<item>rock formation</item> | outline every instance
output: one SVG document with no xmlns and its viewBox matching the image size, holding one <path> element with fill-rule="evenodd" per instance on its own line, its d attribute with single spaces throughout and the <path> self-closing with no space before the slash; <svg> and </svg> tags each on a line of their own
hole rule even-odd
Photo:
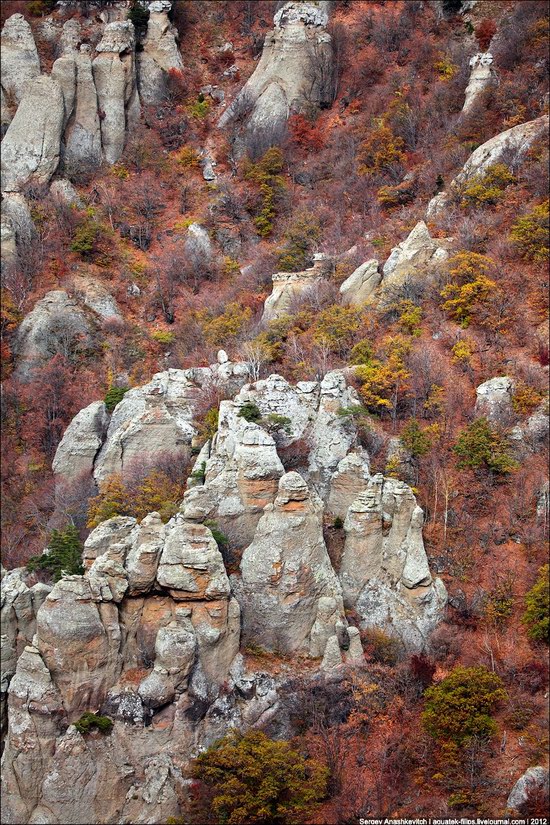
<svg viewBox="0 0 550 825">
<path fill-rule="evenodd" d="M 475 413 L 477 417 L 485 416 L 491 423 L 503 426 L 509 425 L 514 415 L 512 405 L 513 383 L 512 379 L 507 376 L 492 378 L 477 387 L 476 392 L 476 397 Z"/>
<path fill-rule="evenodd" d="M 184 68 L 177 42 L 177 32 L 168 19 L 168 14 L 173 4 L 168 0 L 155 0 L 149 4 L 150 14 L 146 37 L 142 44 L 142 49 L 137 56 L 139 72 L 139 91 L 141 99 L 145 105 L 158 104 L 164 100 L 167 88 L 167 74 L 171 69 L 182 73 Z"/>
<path fill-rule="evenodd" d="M 308 105 L 329 106 L 332 101 L 333 82 L 332 49 L 331 37 L 326 30 L 328 19 L 328 2 L 288 2 L 276 12 L 274 19 L 275 28 L 267 33 L 261 58 L 256 69 L 239 94 L 220 119 L 219 125 L 222 129 L 244 115 L 247 122 L 237 139 L 243 148 L 249 145 L 265 148 L 278 140 L 283 134 L 289 115 Z"/>
<path fill-rule="evenodd" d="M 18 191 L 25 184 L 31 181 L 38 184 L 48 183 L 57 168 L 60 156 L 60 142 L 64 117 L 64 106 L 62 93 L 58 83 L 52 77 L 40 76 L 29 81 L 13 119 L 2 142 L 1 175 L 1 188 L 3 192 Z"/>
<path fill-rule="evenodd" d="M 46 294 L 41 300 L 37 302 L 31 312 L 26 316 L 18 329 L 14 344 L 14 352 L 17 359 L 16 372 L 23 379 L 28 379 L 34 369 L 42 365 L 60 351 L 66 355 L 82 344 L 91 345 L 91 325 L 76 300 L 72 298 L 63 290 L 54 290 Z"/>
<path fill-rule="evenodd" d="M 40 75 L 40 63 L 31 27 L 22 14 L 13 14 L 6 22 L 1 34 L 0 66 L 1 82 L 1 88 L 6 100 L 16 105 L 20 103 L 26 90 L 27 83 Z"/>
<path fill-rule="evenodd" d="M 290 309 L 294 300 L 305 294 L 324 278 L 332 265 L 331 260 L 321 253 L 317 253 L 314 257 L 313 266 L 300 272 L 280 272 L 272 275 L 273 288 L 271 293 L 265 301 L 262 323 L 266 323 L 287 313 Z"/>
<path fill-rule="evenodd" d="M 379 272 L 379 262 L 375 259 L 371 259 L 358 267 L 342 284 L 339 291 L 342 297 L 342 303 L 345 305 L 361 305 L 367 301 L 380 283 L 382 276 Z"/>
<path fill-rule="evenodd" d="M 474 108 L 475 104 L 479 97 L 486 89 L 491 87 L 495 81 L 494 69 L 492 68 L 493 60 L 493 55 L 489 52 L 478 53 L 470 59 L 469 64 L 471 68 L 471 72 L 468 84 L 465 91 L 465 99 L 461 114 L 466 116 Z"/>
<path fill-rule="evenodd" d="M 403 483 L 377 474 L 370 479 L 365 489 L 349 507 L 344 524 L 346 539 L 339 573 L 345 604 L 359 612 L 364 627 L 377 627 L 397 637 L 409 648 L 423 649 L 430 633 L 439 621 L 446 602 L 445 588 L 440 580 L 432 580 L 422 538 L 423 511 L 418 505 L 410 487 Z"/>
<path fill-rule="evenodd" d="M 392 249 L 389 257 L 383 267 L 382 288 L 391 285 L 398 285 L 411 276 L 430 276 L 449 256 L 448 249 L 451 243 L 451 239 L 432 239 L 425 223 L 420 221 L 405 240 Z"/>
<path fill-rule="evenodd" d="M 540 139 L 544 140 L 548 132 L 549 116 L 545 115 L 534 120 L 513 127 L 495 136 L 477 148 L 470 156 L 464 165 L 461 171 L 450 184 L 449 191 L 440 193 L 429 202 L 426 213 L 426 219 L 431 220 L 448 207 L 451 195 L 463 184 L 475 176 L 483 173 L 491 166 L 498 163 L 505 163 L 510 166 L 520 164 L 534 142 Z"/>
<path fill-rule="evenodd" d="M 529 798 L 539 792 L 548 795 L 549 781 L 549 769 L 542 766 L 536 766 L 530 768 L 517 780 L 508 797 L 506 807 L 508 811 L 523 813 L 523 806 L 528 802 Z"/>
</svg>

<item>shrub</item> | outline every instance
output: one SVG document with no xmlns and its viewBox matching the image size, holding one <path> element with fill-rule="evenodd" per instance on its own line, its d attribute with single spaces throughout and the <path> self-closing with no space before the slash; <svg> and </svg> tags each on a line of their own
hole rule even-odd
<svg viewBox="0 0 550 825">
<path fill-rule="evenodd" d="M 204 120 L 207 116 L 210 109 L 210 105 L 208 100 L 201 95 L 199 95 L 198 99 L 194 103 L 189 105 L 188 110 L 191 117 L 197 120 Z"/>
<path fill-rule="evenodd" d="M 514 387 L 512 402 L 512 406 L 516 413 L 523 415 L 530 413 L 542 402 L 543 395 L 533 387 L 519 380 Z"/>
<path fill-rule="evenodd" d="M 246 164 L 244 171 L 246 179 L 258 184 L 261 198 L 261 206 L 253 220 L 258 233 L 262 237 L 268 237 L 273 232 L 273 222 L 276 216 L 278 202 L 285 189 L 284 181 L 281 175 L 284 164 L 283 152 L 277 147 L 271 147 L 265 153 L 260 160 L 253 164 L 249 160 Z"/>
<path fill-rule="evenodd" d="M 394 666 L 399 660 L 401 648 L 400 642 L 395 638 L 376 628 L 367 628 L 361 631 L 361 640 L 366 656 L 377 663 L 390 666 Z"/>
<path fill-rule="evenodd" d="M 414 417 L 407 424 L 403 430 L 400 439 L 404 446 L 409 452 L 413 458 L 417 458 L 427 454 L 431 447 L 431 440 L 426 431 L 421 429 L 417 421 Z"/>
<path fill-rule="evenodd" d="M 503 197 L 506 187 L 514 181 L 514 176 L 505 164 L 495 164 L 488 167 L 485 172 L 474 176 L 463 185 L 460 190 L 461 200 L 462 207 L 471 206 L 481 207 L 487 205 L 494 205 Z"/>
<path fill-rule="evenodd" d="M 537 206 L 528 214 L 516 220 L 511 229 L 510 238 L 524 258 L 538 262 L 549 260 L 549 200 L 545 202 Z"/>
<path fill-rule="evenodd" d="M 507 441 L 497 430 L 493 428 L 485 417 L 481 417 L 462 430 L 453 449 L 460 459 L 458 463 L 459 468 L 482 469 L 498 475 L 508 474 L 517 468 L 519 464 L 509 455 Z"/>
<path fill-rule="evenodd" d="M 47 550 L 44 554 L 31 557 L 27 564 L 27 569 L 32 572 L 39 570 L 47 571 L 52 577 L 54 582 L 59 581 L 63 575 L 81 575 L 84 571 L 82 564 L 82 547 L 77 528 L 71 524 L 61 530 L 53 530 L 48 542 Z"/>
<path fill-rule="evenodd" d="M 123 483 L 120 475 L 112 475 L 100 486 L 100 490 L 97 496 L 91 498 L 88 507 L 88 516 L 87 527 L 94 528 L 100 523 L 116 516 L 129 516 L 131 513 L 131 505 L 128 492 Z"/>
<path fill-rule="evenodd" d="M 254 402 L 245 402 L 241 407 L 238 413 L 238 416 L 243 418 L 249 422 L 256 423 L 260 421 L 262 417 L 261 412 L 258 407 Z"/>
<path fill-rule="evenodd" d="M 198 167 L 199 163 L 199 156 L 196 150 L 193 147 L 185 145 L 176 154 L 176 160 L 178 164 L 182 169 L 186 169 Z"/>
<path fill-rule="evenodd" d="M 287 434 L 291 434 L 291 419 L 282 415 L 274 413 L 269 413 L 264 420 L 266 427 L 270 432 L 276 432 L 282 430 Z"/>
<path fill-rule="evenodd" d="M 104 402 L 109 413 L 112 413 L 116 406 L 123 398 L 129 387 L 110 386 L 104 398 Z"/>
<path fill-rule="evenodd" d="M 342 529 L 344 525 L 344 521 L 343 520 L 340 516 L 336 516 L 334 519 L 333 525 L 334 529 L 338 529 L 338 530 Z"/>
<path fill-rule="evenodd" d="M 469 364 L 469 363 L 474 351 L 473 344 L 465 339 L 461 339 L 452 347 L 453 361 L 455 363 Z"/>
<path fill-rule="evenodd" d="M 279 251 L 278 265 L 281 270 L 293 272 L 302 270 L 310 266 L 313 251 L 321 235 L 320 225 L 315 216 L 308 212 L 304 212 L 296 218 L 284 233 L 285 243 Z"/>
<path fill-rule="evenodd" d="M 207 462 L 203 461 L 198 468 L 192 471 L 189 477 L 191 481 L 201 485 L 205 484 L 206 476 L 206 463 Z"/>
<path fill-rule="evenodd" d="M 359 166 L 358 168 L 359 174 L 366 175 L 394 173 L 400 168 L 405 159 L 404 142 L 402 138 L 394 134 L 390 127 L 384 124 L 380 124 L 370 132 L 368 136 L 361 144 L 358 159 Z"/>
<path fill-rule="evenodd" d="M 217 431 L 218 427 L 219 411 L 218 405 L 214 405 L 207 410 L 199 424 L 199 435 L 204 442 L 211 440 Z"/>
<path fill-rule="evenodd" d="M 488 277 L 493 268 L 493 261 L 488 257 L 472 252 L 460 252 L 451 258 L 449 262 L 449 273 L 451 280 L 443 289 L 440 294 L 442 298 L 446 299 L 442 305 L 444 310 L 450 313 L 452 317 L 464 327 L 467 327 L 479 306 L 485 302 L 496 288 L 496 283 Z"/>
<path fill-rule="evenodd" d="M 27 10 L 30 15 L 36 17 L 50 14 L 54 9 L 57 4 L 57 0 L 32 0 L 27 5 Z"/>
<path fill-rule="evenodd" d="M 209 528 L 216 543 L 222 554 L 227 550 L 229 543 L 229 539 L 220 529 L 215 521 L 208 520 L 204 522 L 205 526 Z"/>
<path fill-rule="evenodd" d="M 535 641 L 543 641 L 548 643 L 549 637 L 549 564 L 540 568 L 537 580 L 533 586 L 526 595 L 525 600 L 526 610 L 521 621 L 528 627 L 527 633 L 530 638 Z"/>
<path fill-rule="evenodd" d="M 176 336 L 174 332 L 163 330 L 155 330 L 151 333 L 151 337 L 157 342 L 161 344 L 168 345 L 174 342 Z"/>
<path fill-rule="evenodd" d="M 496 725 L 491 716 L 492 711 L 507 698 L 502 681 L 498 675 L 489 671 L 483 666 L 466 668 L 459 665 L 440 684 L 429 687 L 425 693 L 426 702 L 422 718 L 424 727 L 430 735 L 439 740 L 449 740 L 460 746 L 465 744 L 471 736 L 490 737 L 496 732 Z"/>
<path fill-rule="evenodd" d="M 99 233 L 99 226 L 93 219 L 89 218 L 76 228 L 71 245 L 71 251 L 79 254 L 84 258 L 90 258 L 97 250 L 96 244 Z"/>
<path fill-rule="evenodd" d="M 243 734 L 235 731 L 215 743 L 192 762 L 191 771 L 193 777 L 211 789 L 212 797 L 209 801 L 210 815 L 215 817 L 215 821 L 229 825 L 241 823 L 263 823 L 273 825 L 284 825 L 303 822 L 305 816 L 311 816 L 313 806 L 326 795 L 328 769 L 313 760 L 305 758 L 287 742 L 270 740 L 262 731 L 250 730 Z"/>
<path fill-rule="evenodd" d="M 360 327 L 361 321 L 361 311 L 354 307 L 335 304 L 322 310 L 318 315 L 312 329 L 313 340 L 317 343 L 327 345 L 331 351 L 343 356 L 351 345 Z"/>
<path fill-rule="evenodd" d="M 475 28 L 475 35 L 482 52 L 486 51 L 489 47 L 491 40 L 496 32 L 496 25 L 493 19 L 486 18 L 481 20 L 479 24 Z"/>
<path fill-rule="evenodd" d="M 234 343 L 252 317 L 252 311 L 250 307 L 243 307 L 239 302 L 231 302 L 226 307 L 224 312 L 216 317 L 208 317 L 208 312 L 202 312 L 198 313 L 199 320 L 202 324 L 206 341 L 213 346 L 228 346 Z"/>
<path fill-rule="evenodd" d="M 109 717 L 90 712 L 87 712 L 82 715 L 80 719 L 74 723 L 75 728 L 83 735 L 89 733 L 94 728 L 103 733 L 109 733 L 113 726 L 113 722 Z"/>
<path fill-rule="evenodd" d="M 369 364 L 374 356 L 374 349 L 368 340 L 365 339 L 355 344 L 350 353 L 350 364 L 355 365 Z"/>
</svg>

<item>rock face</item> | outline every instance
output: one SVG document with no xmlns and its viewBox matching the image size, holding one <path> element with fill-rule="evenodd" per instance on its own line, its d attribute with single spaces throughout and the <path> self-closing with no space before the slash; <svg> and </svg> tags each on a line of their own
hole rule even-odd
<svg viewBox="0 0 550 825">
<path fill-rule="evenodd" d="M 56 290 L 46 294 L 43 299 L 37 302 L 32 310 L 25 318 L 18 329 L 14 344 L 14 353 L 17 359 L 16 372 L 22 379 L 27 379 L 35 368 L 41 366 L 58 352 L 69 353 L 80 343 L 91 344 L 91 330 L 89 322 L 75 300 L 62 290 Z"/>
<path fill-rule="evenodd" d="M 366 302 L 370 297 L 381 281 L 382 277 L 378 270 L 380 265 L 376 259 L 372 259 L 360 265 L 340 286 L 340 293 L 342 297 L 342 303 L 345 305 L 360 305 Z"/>
<path fill-rule="evenodd" d="M 239 641 L 283 653 L 317 658 L 322 671 L 332 673 L 343 665 L 360 666 L 364 659 L 358 627 L 347 627 L 344 602 L 360 616 L 362 627 L 377 626 L 398 637 L 410 651 L 424 648 L 446 600 L 442 583 L 431 578 L 422 541 L 422 512 L 407 484 L 370 475 L 368 455 L 359 444 L 353 420 L 337 412 L 359 402 L 342 371 L 333 371 L 318 382 L 291 384 L 278 375 L 243 386 L 234 399 L 220 404 L 218 433 L 201 451 L 180 512 L 165 525 L 157 512 L 142 518 L 116 517 L 99 525 L 84 543 L 82 576 L 64 576 L 52 589 L 39 585 L 29 588 L 21 570 L 5 575 L 3 615 L 8 626 L 2 641 L 8 663 L 2 689 L 8 693 L 8 730 L 3 764 L 4 818 L 5 822 L 152 822 L 181 815 L 178 800 L 186 792 L 182 772 L 188 754 L 207 746 L 234 727 L 262 726 L 280 717 L 278 681 L 267 674 L 246 672 Z M 115 409 L 106 434 L 107 417 L 102 401 L 81 411 L 66 431 L 53 468 L 62 478 L 94 468 L 98 478 L 144 452 L 175 450 L 192 437 L 195 401 L 214 381 L 237 389 L 247 375 L 246 365 L 232 364 L 223 350 L 212 367 L 160 373 L 145 387 L 129 391 Z M 331 564 L 323 536 L 324 515 L 345 517 L 346 539 L 339 576 Z M 73 724 L 86 712 L 107 714 L 115 723 L 109 736 L 80 735 Z M 223 557 L 208 520 L 228 534 Z M 239 412 L 253 410 L 255 421 L 247 421 Z"/>
<path fill-rule="evenodd" d="M 489 52 L 478 53 L 470 59 L 469 64 L 471 68 L 471 72 L 468 85 L 465 91 L 465 99 L 461 115 L 466 115 L 474 108 L 476 101 L 485 90 L 494 84 L 495 80 L 495 73 L 492 67 L 493 61 L 493 55 Z"/>
<path fill-rule="evenodd" d="M 248 379 L 248 369 L 246 364 L 227 361 L 207 367 L 185 370 L 171 370 L 155 375 L 149 384 L 129 391 L 115 409 L 105 430 L 105 409 L 102 402 L 95 402 L 77 415 L 66 430 L 53 462 L 54 470 L 59 481 L 68 480 L 84 473 L 92 474 L 98 483 L 114 473 L 124 473 L 131 468 L 132 462 L 141 460 L 143 455 L 152 460 L 160 454 L 171 455 L 174 460 L 182 460 L 189 452 L 192 440 L 196 434 L 196 427 L 193 422 L 196 406 L 202 393 L 215 386 L 234 392 Z M 98 305 L 93 306 L 88 299 L 88 304 L 101 315 L 100 309 L 104 309 L 103 301 Z"/>
<path fill-rule="evenodd" d="M 257 147 L 260 142 L 265 149 L 281 137 L 289 115 L 307 105 L 329 106 L 332 101 L 332 39 L 325 29 L 328 22 L 328 2 L 288 2 L 274 15 L 275 28 L 266 35 L 262 55 L 257 67 L 237 97 L 225 112 L 218 123 L 222 129 L 245 114 L 247 120 L 238 140 L 244 148 L 253 141 Z"/>
<path fill-rule="evenodd" d="M 166 89 L 167 74 L 171 69 L 182 73 L 184 68 L 177 42 L 177 32 L 168 19 L 168 14 L 173 4 L 167 0 L 159 0 L 149 3 L 150 18 L 149 18 L 146 37 L 142 44 L 143 48 L 137 55 L 138 63 L 139 93 L 144 105 L 152 105 L 161 103 L 165 97 Z"/>
<path fill-rule="evenodd" d="M 267 505 L 259 522 L 253 542 L 245 551 L 241 563 L 242 582 L 238 587 L 243 619 L 243 636 L 246 641 L 260 640 L 263 647 L 285 653 L 305 651 L 314 656 L 322 655 L 328 638 L 334 635 L 336 623 L 343 620 L 343 606 L 340 586 L 330 563 L 322 532 L 322 503 L 314 493 L 310 492 L 302 477 L 297 472 L 289 472 L 280 479 L 277 496 L 273 504 Z"/>
<path fill-rule="evenodd" d="M 511 791 L 507 800 L 506 807 L 511 811 L 522 813 L 523 806 L 527 803 L 530 798 L 539 792 L 548 795 L 549 781 L 549 769 L 541 766 L 536 766 L 528 769 L 517 781 Z"/>
<path fill-rule="evenodd" d="M 476 397 L 475 413 L 477 417 L 485 416 L 491 423 L 505 426 L 509 424 L 514 416 L 512 405 L 513 383 L 512 379 L 507 376 L 492 378 L 477 387 L 476 392 Z"/>
<path fill-rule="evenodd" d="M 377 627 L 397 637 L 410 649 L 421 649 L 425 646 L 428 636 L 440 619 L 446 600 L 445 588 L 440 580 L 432 581 L 422 538 L 423 511 L 417 504 L 411 489 L 404 483 L 377 474 L 370 479 L 366 488 L 350 506 L 344 524 L 346 539 L 339 574 L 346 606 L 352 607 L 360 614 L 363 627 Z"/>
<path fill-rule="evenodd" d="M 72 89 L 67 85 L 65 92 L 65 116 L 68 122 L 64 134 L 63 162 L 66 173 L 72 176 L 82 171 L 92 171 L 100 166 L 103 157 L 102 153 L 101 132 L 97 92 L 92 71 L 92 62 L 89 45 L 80 46 L 80 51 L 68 57 L 61 57 L 54 65 L 51 75 L 59 77 L 61 68 L 65 69 L 65 62 L 69 63 L 67 70 L 74 78 Z M 72 108 L 70 104 L 70 100 L 74 101 Z M 65 61 L 61 66 L 59 61 Z"/>
<path fill-rule="evenodd" d="M 127 130 L 136 124 L 139 119 L 140 109 L 136 78 L 134 28 L 130 21 L 109 23 L 105 28 L 103 38 L 96 48 L 98 55 L 93 62 L 93 76 L 96 88 L 99 108 L 104 115 L 101 121 L 101 139 L 105 160 L 111 164 L 116 163 L 121 156 L 124 148 Z"/>
<path fill-rule="evenodd" d="M 415 227 L 406 239 L 396 247 L 392 249 L 390 256 L 383 266 L 383 287 L 400 284 L 410 276 L 427 276 L 448 258 L 448 253 L 447 249 L 451 243 L 450 239 L 441 240 L 432 239 L 425 223 L 421 221 Z"/>
<path fill-rule="evenodd" d="M 2 142 L 1 177 L 1 191 L 18 191 L 22 186 L 30 181 L 40 184 L 48 183 L 58 166 L 60 154 L 60 142 L 63 125 L 64 113 L 63 98 L 59 84 L 52 78 L 45 76 L 40 76 L 29 82 L 13 119 Z"/>
<path fill-rule="evenodd" d="M 267 323 L 287 313 L 290 309 L 294 300 L 305 294 L 324 278 L 331 267 L 331 261 L 321 254 L 316 254 L 313 266 L 300 272 L 285 272 L 275 273 L 272 277 L 273 287 L 271 295 L 265 300 L 262 323 Z"/>
<path fill-rule="evenodd" d="M 1 734 L 4 738 L 7 722 L 7 693 L 9 684 L 16 670 L 17 661 L 25 646 L 31 643 L 36 629 L 36 617 L 38 610 L 51 589 L 48 585 L 40 583 L 30 586 L 26 583 L 29 577 L 25 570 L 16 569 L 8 572 L 3 571 L 0 610 L 2 633 L 1 639 L 0 710 Z"/>
<path fill-rule="evenodd" d="M 40 75 L 40 64 L 35 42 L 30 25 L 21 14 L 13 14 L 6 22 L 1 34 L 0 66 L 1 80 L 1 88 L 7 99 L 18 105 L 24 94 L 27 83 Z"/>
<path fill-rule="evenodd" d="M 495 136 L 480 146 L 470 155 L 463 168 L 451 184 L 449 193 L 440 193 L 433 198 L 428 205 L 426 215 L 427 219 L 432 219 L 445 210 L 448 206 L 451 194 L 460 186 L 476 175 L 482 174 L 491 166 L 497 163 L 505 163 L 510 166 L 520 164 L 534 142 L 540 139 L 544 139 L 548 132 L 549 116 L 545 115 L 534 120 L 513 127 Z"/>
</svg>

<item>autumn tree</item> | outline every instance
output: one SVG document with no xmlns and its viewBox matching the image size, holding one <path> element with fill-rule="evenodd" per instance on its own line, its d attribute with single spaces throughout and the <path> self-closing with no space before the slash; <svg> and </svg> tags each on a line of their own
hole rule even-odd
<svg viewBox="0 0 550 825">
<path fill-rule="evenodd" d="M 38 570 L 47 571 L 52 577 L 54 582 L 59 581 L 64 574 L 71 575 L 81 575 L 84 571 L 82 564 L 82 546 L 76 526 L 70 524 L 61 530 L 53 530 L 47 544 L 46 551 L 41 555 L 31 557 L 27 564 L 27 569 L 32 572 Z"/>
<path fill-rule="evenodd" d="M 311 759 L 306 759 L 287 742 L 270 740 L 263 732 L 252 729 L 244 734 L 235 731 L 215 743 L 193 760 L 190 771 L 193 778 L 212 791 L 208 806 L 209 821 L 229 825 L 240 825 L 258 823 L 287 825 L 303 822 L 306 815 L 310 815 L 315 804 L 323 798 L 326 792 L 327 769 Z"/>
<path fill-rule="evenodd" d="M 491 715 L 498 705 L 508 698 L 500 677 L 481 666 L 468 668 L 459 666 L 438 684 L 428 688 L 425 692 L 425 707 L 422 718 L 424 726 L 428 733 L 440 741 L 447 740 L 463 746 L 471 736 L 492 736 L 496 731 L 496 725 Z"/>
<path fill-rule="evenodd" d="M 496 283 L 488 276 L 494 271 L 494 262 L 486 256 L 471 252 L 461 252 L 449 259 L 449 281 L 440 294 L 445 299 L 442 305 L 443 309 L 464 327 L 467 327 L 480 308 L 497 288 Z"/>
<path fill-rule="evenodd" d="M 522 619 L 523 623 L 528 627 L 527 634 L 533 641 L 542 641 L 548 643 L 549 639 L 550 619 L 549 574 L 549 566 L 547 565 L 540 568 L 537 580 L 533 586 L 526 595 L 525 600 L 526 609 Z"/>
<path fill-rule="evenodd" d="M 458 467 L 479 470 L 484 470 L 490 473 L 502 476 L 510 473 L 518 467 L 518 463 L 511 457 L 507 441 L 489 422 L 485 417 L 481 417 L 460 432 L 453 450 L 459 458 Z"/>
</svg>

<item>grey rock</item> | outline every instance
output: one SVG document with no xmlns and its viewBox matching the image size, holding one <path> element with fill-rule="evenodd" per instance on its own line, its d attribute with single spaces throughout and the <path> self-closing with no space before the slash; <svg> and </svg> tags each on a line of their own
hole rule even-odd
<svg viewBox="0 0 550 825">
<path fill-rule="evenodd" d="M 331 566 L 322 533 L 322 504 L 316 495 L 310 492 L 302 477 L 293 471 L 280 478 L 278 496 L 273 504 L 267 505 L 259 522 L 254 540 L 244 553 L 241 561 L 242 589 L 238 595 L 243 616 L 243 639 L 261 639 L 263 647 L 288 653 L 301 650 L 314 655 L 323 655 L 317 640 L 312 645 L 311 632 L 320 611 L 327 606 L 319 601 L 324 597 L 334 598 L 337 604 L 327 624 L 325 642 L 334 631 L 335 624 L 343 615 L 340 586 Z"/>
<path fill-rule="evenodd" d="M 325 28 L 328 21 L 328 5 L 310 2 L 292 2 L 284 5 L 274 16 L 275 28 L 266 35 L 262 55 L 257 67 L 237 97 L 226 110 L 219 121 L 219 127 L 224 128 L 234 121 L 245 116 L 244 128 L 241 132 L 242 150 L 251 140 L 263 140 L 266 148 L 280 137 L 290 114 L 309 104 L 325 104 L 331 102 L 330 84 L 326 82 L 331 73 L 332 57 L 332 47 L 331 38 Z"/>
<path fill-rule="evenodd" d="M 50 193 L 55 199 L 70 206 L 81 208 L 83 207 L 83 203 L 74 186 L 67 179 L 55 179 L 50 186 Z"/>
<path fill-rule="evenodd" d="M 95 458 L 104 440 L 108 428 L 109 416 L 103 401 L 97 401 L 80 411 L 71 422 L 67 428 L 59 445 L 52 463 L 52 469 L 54 473 L 65 481 L 87 474 L 91 476 Z"/>
<path fill-rule="evenodd" d="M 345 305 L 360 305 L 366 302 L 374 291 L 378 286 L 382 278 L 381 274 L 378 272 L 379 262 L 375 259 L 371 259 L 358 267 L 342 284 L 339 291 L 342 296 L 342 303 Z"/>
<path fill-rule="evenodd" d="M 184 68 L 177 41 L 177 30 L 173 27 L 168 18 L 168 7 L 166 3 L 158 2 L 149 5 L 150 14 L 146 36 L 142 44 L 143 48 L 137 55 L 139 93 L 142 101 L 146 105 L 152 105 L 162 103 L 166 93 L 167 73 L 171 70 L 183 72 Z"/>
<path fill-rule="evenodd" d="M 549 769 L 542 766 L 530 767 L 518 780 L 517 780 L 508 797 L 506 805 L 507 809 L 514 811 L 522 812 L 522 808 L 529 799 L 531 795 L 540 791 L 544 793 L 548 794 L 549 780 Z"/>
<path fill-rule="evenodd" d="M 0 67 L 2 91 L 18 105 L 21 101 L 26 90 L 28 82 L 40 76 L 40 64 L 36 46 L 30 25 L 22 14 L 13 14 L 6 21 L 1 34 Z"/>
<path fill-rule="evenodd" d="M 16 113 L 2 142 L 2 150 L 1 167 L 2 171 L 1 188 L 4 193 L 17 191 L 30 181 L 40 184 L 49 182 L 59 163 L 61 135 L 64 117 L 64 104 L 60 87 L 54 79 L 46 76 L 40 76 L 29 81 Z"/>
<path fill-rule="evenodd" d="M 471 68 L 471 72 L 468 84 L 465 93 L 465 99 L 461 114 L 466 115 L 473 109 L 477 100 L 484 91 L 489 88 L 496 82 L 496 78 L 494 70 L 492 66 L 493 62 L 493 55 L 489 52 L 478 53 L 470 59 L 469 64 Z"/>
<path fill-rule="evenodd" d="M 448 248 L 452 240 L 432 239 L 424 222 L 420 221 L 411 232 L 407 238 L 396 247 L 392 249 L 390 256 L 383 266 L 383 286 L 399 284 L 408 277 L 418 275 L 425 277 L 433 272 L 448 259 Z"/>
<path fill-rule="evenodd" d="M 100 166 L 103 157 L 97 92 L 92 72 L 92 63 L 90 55 L 82 46 L 80 52 L 71 57 L 59 59 L 74 61 L 75 73 L 75 89 L 74 108 L 64 133 L 64 147 L 63 162 L 65 171 L 71 176 L 77 175 L 83 171 L 92 171 Z"/>
<path fill-rule="evenodd" d="M 17 331 L 13 348 L 16 359 L 16 372 L 22 379 L 27 380 L 35 368 L 41 366 L 58 352 L 68 355 L 81 343 L 91 345 L 91 328 L 83 312 L 75 300 L 62 290 L 48 292 L 41 300 L 37 302 L 32 310 L 24 319 Z"/>
<path fill-rule="evenodd" d="M 492 424 L 508 425 L 514 416 L 512 405 L 513 386 L 513 382 L 511 378 L 506 376 L 492 378 L 477 387 L 476 392 L 476 397 L 475 413 L 477 417 L 485 416 Z"/>
</svg>

